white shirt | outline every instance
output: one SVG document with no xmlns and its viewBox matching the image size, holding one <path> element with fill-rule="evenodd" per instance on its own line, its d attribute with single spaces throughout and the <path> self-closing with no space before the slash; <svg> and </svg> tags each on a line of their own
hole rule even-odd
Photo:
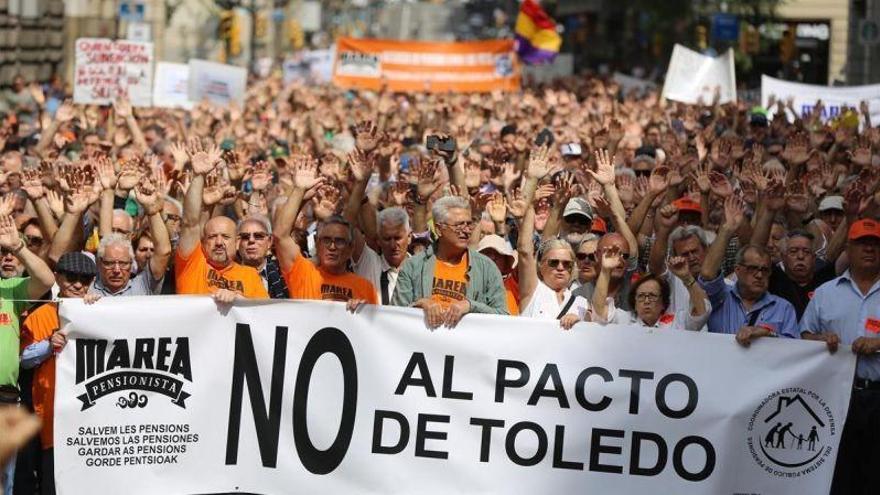
<svg viewBox="0 0 880 495">
<path fill-rule="evenodd" d="M 703 299 L 707 309 L 702 316 L 693 316 L 689 308 L 683 311 L 673 312 L 668 312 L 662 315 L 654 325 L 648 325 L 639 318 L 632 312 L 615 307 L 614 299 L 609 297 L 606 303 L 607 305 L 608 318 L 603 321 L 597 314 L 593 313 L 593 321 L 602 324 L 636 324 L 649 327 L 679 329 L 695 331 L 707 331 L 706 324 L 712 312 L 710 301 Z"/>
<path fill-rule="evenodd" d="M 360 257 L 354 264 L 353 268 L 355 273 L 371 282 L 376 290 L 377 296 L 377 300 L 381 303 L 382 299 L 381 288 L 381 276 L 384 271 L 388 271 L 388 297 L 390 301 L 395 289 L 399 273 L 399 267 L 395 268 L 390 266 L 384 257 L 365 244 Z"/>
<path fill-rule="evenodd" d="M 557 293 L 540 280 L 533 293 L 527 306 L 521 311 L 520 316 L 544 319 L 556 319 L 571 296 L 572 288 L 567 288 L 563 293 L 563 297 L 561 303 L 557 297 Z M 575 301 L 565 314 L 577 314 L 582 320 L 589 308 L 589 303 L 583 297 L 577 297 Z"/>
</svg>

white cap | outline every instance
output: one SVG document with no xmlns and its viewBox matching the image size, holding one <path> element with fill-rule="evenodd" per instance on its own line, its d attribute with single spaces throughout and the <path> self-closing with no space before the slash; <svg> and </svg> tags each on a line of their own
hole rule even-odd
<svg viewBox="0 0 880 495">
<path fill-rule="evenodd" d="M 516 267 L 518 260 L 517 252 L 511 248 L 508 242 L 501 237 L 495 234 L 491 234 L 483 237 L 479 242 L 477 251 L 482 252 L 489 249 L 493 250 L 504 256 L 511 257 L 513 260 L 512 268 Z"/>
<path fill-rule="evenodd" d="M 844 204 L 842 196 L 827 196 L 823 198 L 818 207 L 818 211 L 821 212 L 828 210 L 844 210 Z"/>
</svg>

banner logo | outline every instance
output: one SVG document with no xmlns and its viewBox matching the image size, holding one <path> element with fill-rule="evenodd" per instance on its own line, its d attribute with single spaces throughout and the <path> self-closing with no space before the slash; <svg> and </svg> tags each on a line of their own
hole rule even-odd
<svg viewBox="0 0 880 495">
<path fill-rule="evenodd" d="M 784 389 L 773 393 L 762 401 L 751 417 L 748 428 L 748 444 L 750 452 L 755 462 L 767 472 L 775 476 L 789 478 L 807 475 L 815 471 L 829 460 L 833 461 L 832 437 L 837 436 L 837 425 L 830 408 L 822 398 L 812 391 L 797 387 Z"/>
<path fill-rule="evenodd" d="M 116 404 L 120 408 L 145 408 L 149 401 L 147 394 L 139 394 L 135 391 L 157 393 L 170 398 L 172 403 L 182 408 L 190 394 L 183 390 L 185 380 L 192 382 L 191 364 L 188 337 L 170 338 L 146 338 L 134 339 L 132 347 L 125 338 L 111 341 L 103 340 L 77 339 L 76 344 L 76 385 L 83 383 L 85 392 L 77 397 L 82 403 L 82 411 L 91 408 L 100 398 L 128 391 L 132 392 L 119 395 Z"/>
</svg>

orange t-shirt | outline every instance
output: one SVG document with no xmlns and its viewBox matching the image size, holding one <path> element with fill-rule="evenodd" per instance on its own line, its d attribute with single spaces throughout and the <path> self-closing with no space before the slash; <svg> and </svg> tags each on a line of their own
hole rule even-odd
<svg viewBox="0 0 880 495">
<path fill-rule="evenodd" d="M 290 298 L 295 299 L 339 301 L 346 302 L 351 299 L 360 299 L 365 300 L 370 304 L 378 304 L 376 289 L 368 280 L 353 273 L 334 274 L 326 272 L 303 256 L 297 256 L 290 270 L 283 274 L 288 286 Z"/>
<path fill-rule="evenodd" d="M 212 293 L 219 289 L 228 289 L 239 293 L 248 298 L 269 298 L 268 293 L 257 270 L 234 262 L 222 269 L 217 269 L 208 263 L 200 244 L 186 258 L 178 249 L 175 254 L 175 270 L 177 294 L 203 295 Z"/>
<path fill-rule="evenodd" d="M 40 434 L 41 445 L 43 449 L 53 448 L 53 424 L 55 381 L 55 353 L 34 369 L 32 389 L 34 411 L 42 421 L 43 425 Z M 59 321 L 57 311 L 57 304 L 47 303 L 34 310 L 24 321 L 21 328 L 21 350 L 30 345 L 50 338 L 59 327 Z"/>
<path fill-rule="evenodd" d="M 504 278 L 504 283 L 506 295 L 506 304 L 510 315 L 513 316 L 519 315 L 519 288 L 517 279 L 512 275 Z"/>
<path fill-rule="evenodd" d="M 444 309 L 455 301 L 460 301 L 466 299 L 468 259 L 467 253 L 464 254 L 458 264 L 453 265 L 437 259 L 435 263 L 432 286 L 432 299 L 440 302 Z"/>
</svg>

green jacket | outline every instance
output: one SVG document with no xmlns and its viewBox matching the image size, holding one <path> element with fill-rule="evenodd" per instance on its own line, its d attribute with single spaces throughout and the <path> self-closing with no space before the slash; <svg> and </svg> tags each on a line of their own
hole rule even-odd
<svg viewBox="0 0 880 495">
<path fill-rule="evenodd" d="M 466 298 L 470 304 L 470 313 L 508 314 L 505 289 L 500 272 L 492 260 L 473 249 L 468 249 L 468 260 Z M 392 305 L 410 307 L 419 299 L 431 297 L 436 259 L 432 248 L 409 258 L 401 266 L 392 300 Z"/>
</svg>

